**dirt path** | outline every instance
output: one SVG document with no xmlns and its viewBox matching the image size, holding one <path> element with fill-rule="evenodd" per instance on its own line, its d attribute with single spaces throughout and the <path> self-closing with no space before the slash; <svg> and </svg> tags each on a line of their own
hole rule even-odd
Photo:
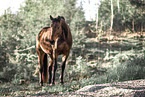
<svg viewBox="0 0 145 97">
<path fill-rule="evenodd" d="M 145 97 L 145 79 L 140 79 L 142 80 L 125 81 L 124 82 L 110 83 L 102 84 L 92 85 L 86 86 L 76 91 L 76 94 L 79 95 L 94 96 L 104 96 L 102 97 L 107 96 L 116 96 L 131 97 Z"/>
</svg>

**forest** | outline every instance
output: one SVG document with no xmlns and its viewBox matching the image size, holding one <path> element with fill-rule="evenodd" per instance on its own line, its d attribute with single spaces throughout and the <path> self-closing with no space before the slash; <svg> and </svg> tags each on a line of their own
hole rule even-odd
<svg viewBox="0 0 145 97">
<path fill-rule="evenodd" d="M 15 96 L 34 95 L 38 96 L 40 94 L 46 93 L 53 94 L 61 96 L 61 95 L 74 92 L 88 85 L 92 85 L 106 83 L 111 83 L 115 82 L 132 80 L 145 79 L 145 9 L 145 0 L 100 0 L 96 14 L 96 21 L 88 21 L 85 19 L 84 12 L 82 5 L 76 6 L 78 0 L 25 0 L 25 6 L 21 6 L 19 12 L 13 14 L 10 8 L 6 10 L 4 14 L 0 16 L 0 96 Z M 66 21 L 70 27 L 73 38 L 73 44 L 65 70 L 64 84 L 63 86 L 59 84 L 60 67 L 61 61 L 61 55 L 58 59 L 58 67 L 56 75 L 56 85 L 52 86 L 45 84 L 42 88 L 39 84 L 39 70 L 38 57 L 36 51 L 36 37 L 39 32 L 42 28 L 46 26 L 50 26 L 51 22 L 49 16 L 51 15 L 55 17 L 60 16 L 64 16 Z"/>
</svg>

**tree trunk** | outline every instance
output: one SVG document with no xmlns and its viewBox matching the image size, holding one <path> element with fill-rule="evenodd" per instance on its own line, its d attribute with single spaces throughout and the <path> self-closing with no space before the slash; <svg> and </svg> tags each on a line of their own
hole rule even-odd
<svg viewBox="0 0 145 97">
<path fill-rule="evenodd" d="M 112 0 L 111 1 L 111 22 L 110 33 L 110 35 L 113 27 L 113 4 Z"/>
<path fill-rule="evenodd" d="M 98 6 L 97 8 L 97 12 L 96 23 L 96 29 L 97 31 L 98 23 Z"/>
<path fill-rule="evenodd" d="M 144 30 L 143 26 L 144 22 L 141 23 L 141 29 L 140 36 L 142 39 L 143 35 L 143 30 Z"/>
<path fill-rule="evenodd" d="M 117 0 L 118 12 L 119 14 L 120 11 L 119 0 Z"/>
<path fill-rule="evenodd" d="M 134 20 L 133 18 L 132 25 L 132 30 L 134 33 Z"/>
</svg>

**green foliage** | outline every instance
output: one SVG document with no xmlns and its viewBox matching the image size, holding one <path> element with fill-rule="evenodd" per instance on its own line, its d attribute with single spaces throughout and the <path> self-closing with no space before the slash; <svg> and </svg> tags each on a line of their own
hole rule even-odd
<svg viewBox="0 0 145 97">
<path fill-rule="evenodd" d="M 79 79 L 75 81 L 67 82 L 63 85 L 59 85 L 59 83 L 56 83 L 56 85 L 52 86 L 45 84 L 44 84 L 45 86 L 44 87 L 40 87 L 38 83 L 32 83 L 25 87 L 23 86 L 20 87 L 18 86 L 14 88 L 13 86 L 9 87 L 9 90 L 7 90 L 6 88 L 5 93 L 7 91 L 11 92 L 11 96 L 26 95 L 37 95 L 41 96 L 41 95 L 49 92 L 49 94 L 54 93 L 58 95 L 64 95 L 68 93 L 69 92 L 73 92 L 87 85 L 91 85 L 104 83 L 120 81 L 137 79 L 142 78 L 144 78 L 144 74 L 145 72 L 144 68 L 145 58 L 144 53 L 145 55 L 145 51 L 143 49 L 139 54 L 138 50 L 137 52 L 132 50 L 131 52 L 125 52 L 115 55 L 115 59 L 113 58 L 111 63 L 108 65 L 112 65 L 112 67 L 108 68 L 106 73 L 99 75 L 92 75 L 91 77 L 87 78 Z M 88 68 L 86 64 L 89 64 L 84 62 L 86 62 L 83 58 L 79 57 L 77 59 L 77 65 L 72 67 L 71 70 L 73 71 L 73 75 L 74 73 L 81 73 L 83 74 L 87 72 L 88 73 L 87 74 L 91 71 L 86 71 L 86 70 L 88 70 Z M 1 88 L 2 88 L 6 86 L 2 86 Z M 126 60 L 127 61 L 122 61 L 122 60 Z M 83 71 L 84 69 L 86 72 L 85 72 Z M 10 90 L 14 90 L 12 91 L 8 91 Z M 4 93 L 4 92 L 0 91 L 0 92 Z M 75 71 L 72 70 L 74 70 L 75 68 Z M 80 72 L 79 71 L 80 69 Z"/>
<path fill-rule="evenodd" d="M 84 75 L 88 75 L 89 74 L 88 71 L 89 73 L 89 68 L 87 64 L 87 61 L 80 56 L 76 58 L 76 64 L 68 68 L 70 69 L 65 71 L 67 71 L 67 75 L 68 73 L 71 77 L 72 76 L 73 79 L 78 79 L 76 80 L 81 79 L 82 79 Z"/>
<path fill-rule="evenodd" d="M 115 58 L 113 59 L 111 64 L 113 64 L 112 66 L 107 73 L 108 73 L 107 76 L 108 74 L 108 79 L 109 83 L 111 81 L 117 81 L 132 80 L 143 78 L 144 78 L 145 69 L 144 68 L 145 57 L 142 53 L 140 54 L 136 53 L 138 52 L 131 51 L 133 52 L 126 52 L 122 54 L 117 54 Z"/>
<path fill-rule="evenodd" d="M 138 55 L 134 56 L 131 56 L 129 60 L 124 64 L 122 65 L 126 65 L 121 67 L 122 66 L 120 66 L 117 70 L 119 71 L 117 72 L 120 72 L 119 76 L 120 74 L 120 79 L 123 80 L 131 80 L 144 78 L 145 68 L 144 70 L 145 65 L 144 67 L 145 59 L 144 55 Z M 121 69 L 120 68 L 120 67 L 122 68 L 123 67 L 126 67 L 123 69 L 124 71 L 123 73 Z"/>
</svg>

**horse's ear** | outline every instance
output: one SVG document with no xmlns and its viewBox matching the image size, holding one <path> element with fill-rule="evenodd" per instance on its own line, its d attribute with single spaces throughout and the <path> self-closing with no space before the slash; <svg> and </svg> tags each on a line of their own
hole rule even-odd
<svg viewBox="0 0 145 97">
<path fill-rule="evenodd" d="M 53 20 L 53 18 L 50 14 L 50 19 Z"/>
<path fill-rule="evenodd" d="M 65 20 L 65 19 L 62 15 L 61 18 Z"/>
<path fill-rule="evenodd" d="M 61 17 L 60 16 L 56 17 L 60 20 L 61 20 Z"/>
</svg>

